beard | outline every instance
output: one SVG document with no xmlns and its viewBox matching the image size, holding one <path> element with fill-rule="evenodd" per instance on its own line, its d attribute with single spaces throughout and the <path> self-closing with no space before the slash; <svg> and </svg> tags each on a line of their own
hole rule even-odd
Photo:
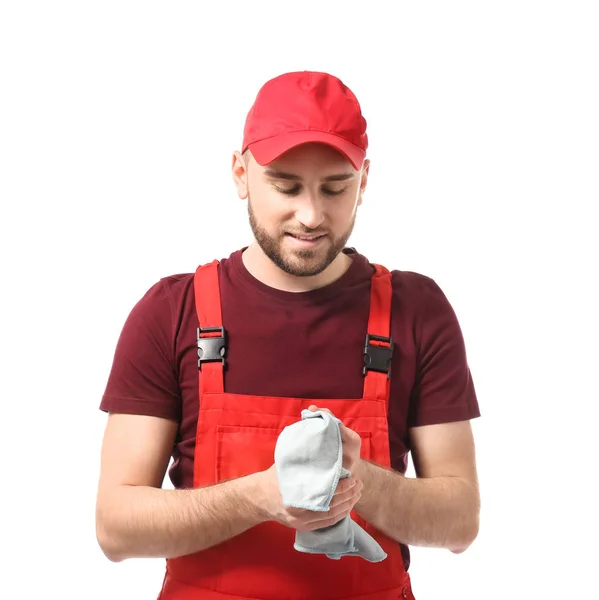
<svg viewBox="0 0 599 600">
<path fill-rule="evenodd" d="M 348 229 L 344 234 L 334 239 L 327 237 L 328 248 L 320 247 L 313 249 L 302 249 L 294 250 L 284 249 L 284 241 L 287 236 L 284 229 L 275 235 L 271 235 L 262 227 L 258 223 L 253 210 L 251 200 L 248 194 L 248 210 L 250 227 L 258 244 L 266 256 L 283 271 L 294 276 L 303 277 L 317 275 L 325 270 L 335 259 L 344 248 L 352 233 L 354 227 L 356 215 L 354 214 Z M 304 227 L 302 232 L 294 231 L 296 235 L 311 235 L 314 231 Z"/>
</svg>

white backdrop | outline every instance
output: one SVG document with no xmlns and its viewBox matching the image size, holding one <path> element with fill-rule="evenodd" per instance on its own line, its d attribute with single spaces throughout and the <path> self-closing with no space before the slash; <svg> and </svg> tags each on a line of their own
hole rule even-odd
<svg viewBox="0 0 599 600">
<path fill-rule="evenodd" d="M 251 240 L 244 204 L 237 199 L 230 174 L 231 154 L 240 146 L 244 117 L 259 87 L 271 77 L 290 70 L 324 70 L 339 76 L 357 94 L 369 125 L 371 170 L 368 190 L 350 244 L 376 262 L 429 275 L 442 287 L 460 319 L 483 417 L 474 422 L 483 503 L 480 536 L 464 555 L 413 547 L 412 577 L 417 600 L 444 598 L 599 598 L 595 581 L 597 542 L 596 446 L 598 257 L 596 205 L 599 199 L 599 24 L 597 2 L 505 0 L 501 2 L 222 2 L 2 2 L 0 10 L 0 170 L 2 290 L 1 420 L 2 498 L 0 537 L 2 598 L 155 599 L 164 573 L 162 560 L 130 560 L 114 565 L 103 556 L 95 540 L 94 504 L 105 415 L 98 410 L 119 333 L 131 306 L 163 275 L 192 271 L 200 262 L 224 257 Z"/>
</svg>

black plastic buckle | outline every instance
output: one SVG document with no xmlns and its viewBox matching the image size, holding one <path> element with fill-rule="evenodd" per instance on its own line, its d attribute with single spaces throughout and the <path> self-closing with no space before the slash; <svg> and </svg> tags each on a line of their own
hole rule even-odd
<svg viewBox="0 0 599 600">
<path fill-rule="evenodd" d="M 221 361 L 224 369 L 226 365 L 225 357 L 227 346 L 227 336 L 224 327 L 207 327 L 203 328 L 199 327 L 197 330 L 198 364 L 200 370 L 202 362 L 216 362 Z M 201 333 L 212 333 L 215 332 L 220 332 L 220 337 L 201 337 Z"/>
<path fill-rule="evenodd" d="M 386 373 L 388 378 L 390 378 L 391 362 L 394 345 L 392 338 L 367 334 L 364 350 L 364 360 L 363 375 L 366 375 L 368 370 Z M 379 341 L 390 345 L 384 346 L 374 345 L 370 343 L 372 341 Z"/>
</svg>

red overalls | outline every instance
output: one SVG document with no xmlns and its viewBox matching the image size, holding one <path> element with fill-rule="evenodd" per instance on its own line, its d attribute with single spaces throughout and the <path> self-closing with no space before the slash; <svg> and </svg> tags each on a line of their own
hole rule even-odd
<svg viewBox="0 0 599 600">
<path fill-rule="evenodd" d="M 313 404 L 328 409 L 362 437 L 361 457 L 385 466 L 390 466 L 387 412 L 389 385 L 387 370 L 390 358 L 391 274 L 378 264 L 372 279 L 370 312 L 365 353 L 366 361 L 363 399 L 310 399 L 255 396 L 225 393 L 223 379 L 223 361 L 226 336 L 222 321 L 218 272 L 218 261 L 197 268 L 194 280 L 197 313 L 200 327 L 198 331 L 199 379 L 199 412 L 194 459 L 194 487 L 206 486 L 266 469 L 273 465 L 275 444 L 281 429 L 299 420 L 301 411 Z M 272 521 L 260 524 L 225 542 L 194 554 L 167 560 L 167 570 L 159 600 L 349 600 L 395 600 L 399 598 L 413 598 L 409 577 L 405 570 L 399 544 L 383 534 L 352 511 L 351 517 L 379 542 L 388 556 L 380 563 L 370 563 L 360 557 L 343 557 L 339 560 L 299 552 L 294 549 L 295 530 Z"/>
</svg>

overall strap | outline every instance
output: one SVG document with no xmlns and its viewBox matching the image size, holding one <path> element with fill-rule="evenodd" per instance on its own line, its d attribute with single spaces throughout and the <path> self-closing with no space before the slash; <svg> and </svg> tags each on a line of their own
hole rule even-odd
<svg viewBox="0 0 599 600">
<path fill-rule="evenodd" d="M 226 364 L 227 335 L 222 322 L 221 302 L 218 269 L 219 262 L 216 260 L 208 264 L 199 266 L 196 270 L 194 277 L 194 287 L 196 308 L 199 324 L 197 331 L 198 367 L 201 371 L 200 382 L 200 399 L 203 394 L 224 393 L 224 383 L 223 370 Z"/>
<path fill-rule="evenodd" d="M 392 293 L 391 273 L 384 267 L 380 265 L 374 265 L 375 269 L 371 282 L 370 310 L 367 333 L 364 350 L 364 363 L 363 372 L 365 376 L 364 389 L 364 398 L 375 399 L 388 403 L 389 397 L 391 362 L 394 345 L 390 333 Z"/>
<path fill-rule="evenodd" d="M 224 393 L 223 370 L 226 364 L 227 335 L 222 323 L 222 318 L 218 272 L 218 260 L 207 264 L 199 266 L 195 272 L 194 285 L 196 308 L 199 324 L 197 332 L 198 358 L 198 367 L 201 371 L 200 384 L 200 393 Z M 391 301 L 392 297 L 391 274 L 384 266 L 374 265 L 375 269 L 371 282 L 370 312 L 364 350 L 364 398 L 376 399 L 388 402 L 389 395 L 391 362 L 394 345 L 390 335 Z"/>
</svg>

